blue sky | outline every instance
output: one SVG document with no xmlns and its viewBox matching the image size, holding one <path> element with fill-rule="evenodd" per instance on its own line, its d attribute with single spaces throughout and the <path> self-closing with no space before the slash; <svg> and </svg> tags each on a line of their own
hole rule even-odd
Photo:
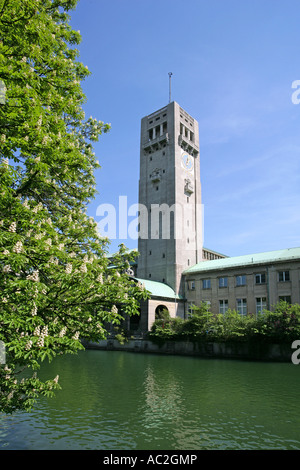
<svg viewBox="0 0 300 470">
<path fill-rule="evenodd" d="M 85 113 L 112 125 L 111 131 L 95 143 L 95 151 L 102 168 L 96 172 L 98 196 L 89 206 L 89 214 L 99 220 L 95 213 L 100 204 L 113 204 L 118 212 L 119 196 L 126 196 L 128 206 L 138 202 L 140 127 L 141 118 L 166 105 L 169 99 L 169 81 L 168 72 L 172 72 L 172 98 L 199 122 L 202 199 L 204 206 L 204 246 L 231 256 L 300 246 L 300 105 L 292 102 L 293 82 L 300 79 L 300 6 L 298 0 L 109 0 L 81 0 L 71 15 L 72 28 L 81 31 L 80 59 L 93 74 L 82 84 L 87 97 Z M 130 248 L 137 247 L 137 240 L 128 239 L 112 240 L 110 251 L 114 251 L 122 241 Z"/>
</svg>

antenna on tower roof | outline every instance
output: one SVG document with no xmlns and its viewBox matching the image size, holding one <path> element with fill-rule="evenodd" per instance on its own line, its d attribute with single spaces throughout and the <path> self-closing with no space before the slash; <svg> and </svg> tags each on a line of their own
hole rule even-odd
<svg viewBox="0 0 300 470">
<path fill-rule="evenodd" d="M 171 72 L 168 73 L 169 77 L 169 103 L 171 103 L 171 76 L 174 74 Z"/>
</svg>

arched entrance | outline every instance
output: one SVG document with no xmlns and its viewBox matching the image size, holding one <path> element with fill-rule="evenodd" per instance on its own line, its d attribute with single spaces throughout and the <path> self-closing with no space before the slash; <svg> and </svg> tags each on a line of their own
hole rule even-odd
<svg viewBox="0 0 300 470">
<path fill-rule="evenodd" d="M 155 320 L 162 319 L 170 316 L 168 308 L 165 305 L 161 304 L 157 306 L 155 310 Z"/>
</svg>

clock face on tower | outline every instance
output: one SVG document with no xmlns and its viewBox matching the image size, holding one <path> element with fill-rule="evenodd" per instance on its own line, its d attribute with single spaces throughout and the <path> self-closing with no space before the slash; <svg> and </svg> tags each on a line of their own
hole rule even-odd
<svg viewBox="0 0 300 470">
<path fill-rule="evenodd" d="M 193 168 L 193 157 L 192 157 L 186 153 L 183 153 L 182 156 L 182 162 L 183 166 L 186 170 L 191 171 Z"/>
</svg>

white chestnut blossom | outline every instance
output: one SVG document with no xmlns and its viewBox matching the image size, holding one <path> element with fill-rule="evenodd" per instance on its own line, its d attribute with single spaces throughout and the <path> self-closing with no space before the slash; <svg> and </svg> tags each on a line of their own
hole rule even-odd
<svg viewBox="0 0 300 470">
<path fill-rule="evenodd" d="M 80 270 L 82 273 L 87 273 L 87 268 L 85 263 L 81 265 Z"/>
<path fill-rule="evenodd" d="M 32 273 L 33 274 L 27 275 L 26 279 L 29 280 L 36 281 L 34 282 L 39 282 L 39 272 L 40 271 L 36 270 Z"/>
<path fill-rule="evenodd" d="M 68 274 L 71 274 L 72 270 L 72 265 L 71 263 L 67 263 L 65 272 Z"/>
<path fill-rule="evenodd" d="M 30 340 L 26 343 L 25 348 L 26 350 L 30 350 L 32 346 L 33 342 L 32 344 L 32 340 Z"/>
<path fill-rule="evenodd" d="M 114 304 L 111 309 L 111 313 L 116 314 L 118 313 L 118 310 L 116 306 Z"/>
<path fill-rule="evenodd" d="M 16 228 L 17 226 L 16 222 L 12 222 L 9 228 L 8 229 L 9 232 L 16 232 Z"/>
<path fill-rule="evenodd" d="M 64 329 L 63 327 L 59 334 L 60 339 L 61 338 L 65 336 L 67 329 L 65 326 Z"/>
<path fill-rule="evenodd" d="M 34 304 L 32 311 L 31 309 L 31 314 L 32 316 L 36 316 L 37 314 L 37 307 L 35 303 Z"/>
<path fill-rule="evenodd" d="M 18 241 L 14 247 L 13 246 L 13 251 L 16 253 L 21 253 L 23 250 L 23 246 L 22 241 Z"/>
</svg>

